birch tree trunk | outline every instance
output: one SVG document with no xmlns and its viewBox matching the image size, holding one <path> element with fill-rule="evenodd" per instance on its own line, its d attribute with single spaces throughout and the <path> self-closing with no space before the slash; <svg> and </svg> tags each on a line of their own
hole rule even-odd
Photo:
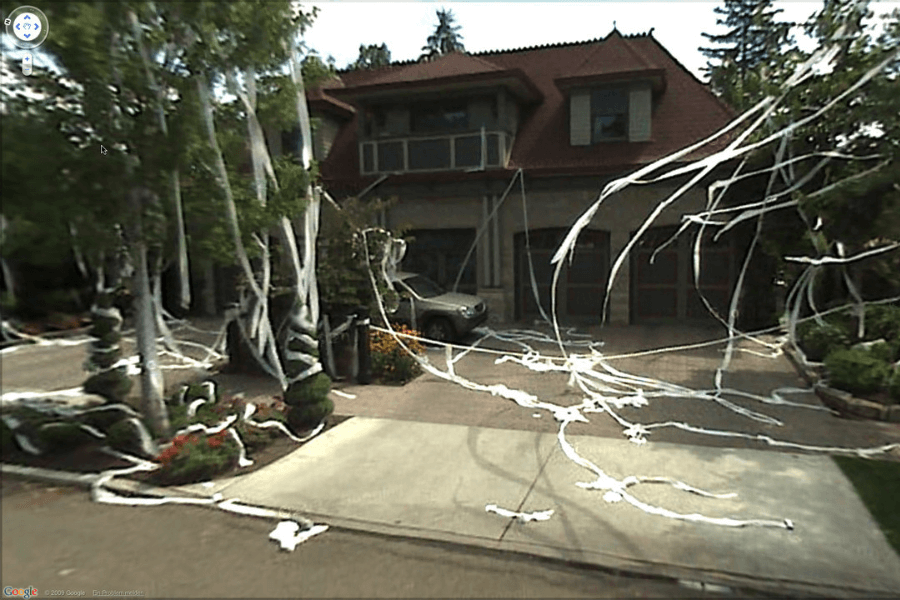
<svg viewBox="0 0 900 600">
<path fill-rule="evenodd" d="M 149 192 L 141 190 L 132 190 L 130 200 L 133 211 L 132 252 L 135 259 L 134 291 L 135 327 L 141 370 L 140 378 L 141 388 L 141 411 L 154 435 L 164 437 L 170 434 L 170 425 L 164 401 L 164 382 L 158 360 L 156 344 L 156 333 L 149 273 L 147 244 L 143 236 L 141 215 L 144 201 Z"/>
</svg>

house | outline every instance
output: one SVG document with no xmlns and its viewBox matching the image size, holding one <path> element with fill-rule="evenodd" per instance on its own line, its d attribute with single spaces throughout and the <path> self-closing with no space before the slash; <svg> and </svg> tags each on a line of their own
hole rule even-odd
<svg viewBox="0 0 900 600">
<path fill-rule="evenodd" d="M 325 186 L 335 198 L 356 194 L 377 182 L 371 194 L 399 199 L 383 216 L 385 227 L 405 227 L 413 238 L 403 266 L 452 287 L 480 227 L 485 230 L 460 278 L 459 290 L 478 294 L 488 301 L 492 316 L 499 321 L 530 320 L 540 314 L 532 290 L 527 249 L 530 245 L 534 274 L 543 307 L 549 314 L 552 267 L 548 262 L 574 221 L 595 201 L 606 183 L 709 136 L 731 121 L 735 113 L 721 102 L 650 34 L 624 36 L 616 30 L 599 40 L 471 54 L 453 53 L 429 62 L 398 63 L 375 70 L 347 71 L 308 93 L 310 112 L 318 122 L 314 142 Z M 705 190 L 697 185 L 669 211 L 665 211 L 620 271 L 610 297 L 608 319 L 613 324 L 702 321 L 709 318 L 695 291 L 691 266 L 692 244 L 687 237 L 660 252 L 651 266 L 650 253 L 671 235 L 684 213 L 700 210 L 706 203 Z M 654 208 L 686 179 L 661 184 L 632 186 L 606 201 L 580 238 L 573 262 L 562 272 L 557 293 L 557 312 L 562 322 L 599 321 L 611 263 Z M 735 244 L 724 238 L 704 248 L 702 288 L 715 307 L 725 308 L 742 258 Z M 684 158 L 693 161 L 725 146 L 724 141 Z M 524 173 L 498 207 L 518 169 Z M 523 208 L 521 182 L 528 205 Z"/>
</svg>

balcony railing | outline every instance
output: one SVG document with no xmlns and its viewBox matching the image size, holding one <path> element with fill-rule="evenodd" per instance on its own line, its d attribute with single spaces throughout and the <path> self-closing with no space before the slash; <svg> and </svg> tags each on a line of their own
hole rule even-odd
<svg viewBox="0 0 900 600">
<path fill-rule="evenodd" d="M 462 171 L 475 169 L 504 167 L 508 161 L 512 138 L 504 131 L 484 131 L 432 136 L 410 137 L 398 137 L 360 142 L 360 166 L 362 174 L 451 171 Z"/>
</svg>

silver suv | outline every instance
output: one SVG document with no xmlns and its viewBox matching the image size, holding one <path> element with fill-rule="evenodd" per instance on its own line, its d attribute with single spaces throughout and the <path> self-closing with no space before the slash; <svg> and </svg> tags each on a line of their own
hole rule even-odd
<svg viewBox="0 0 900 600">
<path fill-rule="evenodd" d="M 398 271 L 391 283 L 400 298 L 399 307 L 390 319 L 407 325 L 422 332 L 423 336 L 436 341 L 452 341 L 463 336 L 486 321 L 488 316 L 486 305 L 482 298 L 472 295 L 445 291 L 439 284 L 419 274 Z"/>
</svg>

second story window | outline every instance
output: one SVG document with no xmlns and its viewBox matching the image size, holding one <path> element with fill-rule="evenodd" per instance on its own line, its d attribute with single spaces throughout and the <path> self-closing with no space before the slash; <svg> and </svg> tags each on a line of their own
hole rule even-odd
<svg viewBox="0 0 900 600">
<path fill-rule="evenodd" d="M 367 110 L 364 117 L 365 130 L 364 134 L 368 137 L 372 137 L 385 131 L 386 127 L 386 118 L 384 110 L 379 108 Z"/>
<path fill-rule="evenodd" d="M 618 89 L 602 89 L 591 92 L 591 143 L 624 139 L 628 139 L 628 95 L 625 91 Z"/>
<path fill-rule="evenodd" d="M 468 110 L 465 102 L 449 102 L 447 103 L 431 103 L 413 107 L 411 123 L 413 133 L 433 133 L 450 132 L 468 129 Z"/>
</svg>

